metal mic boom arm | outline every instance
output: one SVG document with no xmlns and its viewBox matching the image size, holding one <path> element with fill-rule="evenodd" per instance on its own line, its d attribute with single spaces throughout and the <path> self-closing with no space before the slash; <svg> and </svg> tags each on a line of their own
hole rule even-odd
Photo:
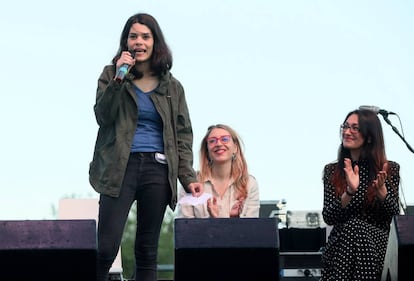
<svg viewBox="0 0 414 281">
<path fill-rule="evenodd" d="M 396 127 L 392 125 L 391 121 L 388 118 L 388 114 L 382 114 L 383 117 L 386 122 L 387 123 L 391 126 L 393 130 L 403 141 L 406 145 L 409 150 L 413 153 L 414 153 L 414 150 L 408 143 L 405 139 L 400 133 Z"/>
</svg>

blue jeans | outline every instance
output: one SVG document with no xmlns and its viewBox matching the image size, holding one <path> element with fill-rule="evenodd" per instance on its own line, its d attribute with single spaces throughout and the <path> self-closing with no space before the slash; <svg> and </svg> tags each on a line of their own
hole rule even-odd
<svg viewBox="0 0 414 281">
<path fill-rule="evenodd" d="M 118 252 L 121 242 L 124 229 L 130 209 L 134 201 L 137 200 L 137 229 L 135 243 L 135 281 L 157 281 L 157 255 L 160 231 L 166 208 L 170 201 L 172 195 L 168 178 L 168 165 L 157 162 L 154 157 L 154 153 L 141 153 L 137 152 L 130 155 L 123 181 L 120 194 L 118 198 L 100 194 L 98 228 L 98 246 L 97 269 L 97 281 L 107 281 L 109 270 Z"/>
</svg>

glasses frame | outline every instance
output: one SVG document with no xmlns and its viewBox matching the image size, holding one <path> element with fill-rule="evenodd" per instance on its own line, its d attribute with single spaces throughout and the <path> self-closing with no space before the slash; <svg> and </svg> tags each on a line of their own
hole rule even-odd
<svg viewBox="0 0 414 281">
<path fill-rule="evenodd" d="M 360 129 L 359 126 L 355 125 L 351 125 L 351 127 L 348 123 L 344 123 L 340 125 L 341 132 L 343 132 L 349 129 L 350 129 L 350 132 L 354 134 L 360 133 Z"/>
<path fill-rule="evenodd" d="M 218 144 L 218 140 L 219 141 L 223 144 L 228 144 L 232 140 L 232 136 L 230 135 L 223 135 L 219 137 L 208 137 L 206 140 L 208 146 L 213 146 Z M 228 140 L 225 139 L 228 138 Z"/>
</svg>

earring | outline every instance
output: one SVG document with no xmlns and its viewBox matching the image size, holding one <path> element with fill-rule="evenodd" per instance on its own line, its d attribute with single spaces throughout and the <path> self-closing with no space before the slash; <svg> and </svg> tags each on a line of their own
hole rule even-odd
<svg viewBox="0 0 414 281">
<path fill-rule="evenodd" d="M 236 154 L 234 152 L 232 155 L 232 160 L 233 162 L 236 158 Z"/>
</svg>

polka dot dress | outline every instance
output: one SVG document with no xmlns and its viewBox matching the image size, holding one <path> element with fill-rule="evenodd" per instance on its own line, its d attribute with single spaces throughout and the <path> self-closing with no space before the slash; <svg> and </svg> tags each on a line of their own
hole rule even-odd
<svg viewBox="0 0 414 281">
<path fill-rule="evenodd" d="M 368 185 L 368 162 L 363 161 L 355 163 L 359 166 L 360 186 L 357 192 L 345 208 L 341 207 L 341 196 L 336 195 L 330 180 L 338 163 L 332 163 L 325 166 L 323 178 L 324 184 L 324 194 L 323 217 L 325 222 L 329 225 L 333 225 L 322 258 L 324 266 L 321 280 L 326 281 L 355 280 L 380 280 L 387 246 L 391 220 L 393 216 L 399 214 L 398 188 L 399 184 L 399 163 L 389 161 L 390 173 L 385 183 L 388 191 L 386 198 L 382 202 L 378 199 L 371 205 L 366 204 L 365 197 Z"/>
</svg>

